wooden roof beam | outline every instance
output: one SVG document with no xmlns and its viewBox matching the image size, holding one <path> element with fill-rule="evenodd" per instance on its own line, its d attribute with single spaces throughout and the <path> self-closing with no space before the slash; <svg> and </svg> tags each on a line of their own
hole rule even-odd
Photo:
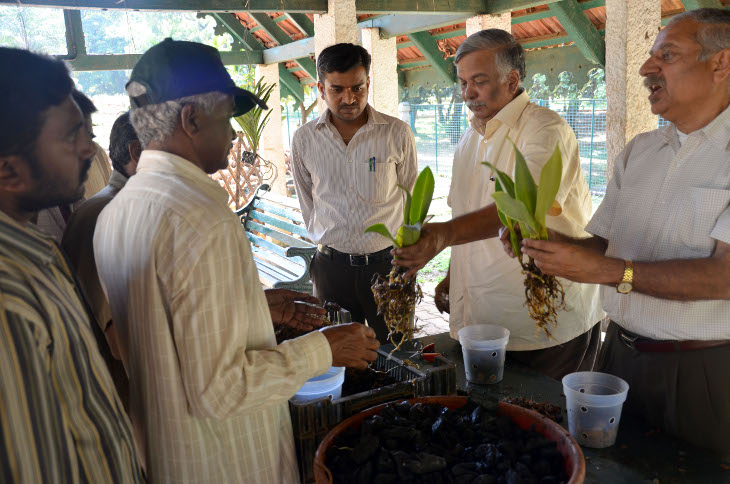
<svg viewBox="0 0 730 484">
<path fill-rule="evenodd" d="M 313 13 L 327 13 L 327 0 L 247 0 L 243 2 L 239 0 L 90 0 L 0 0 L 0 5 L 22 6 L 29 7 L 49 7 L 86 10 L 98 9 L 116 11 L 180 11 L 203 12 L 226 12 L 230 13 L 239 11 L 254 12 L 275 12 L 279 11 Z"/>
<path fill-rule="evenodd" d="M 452 61 L 444 59 L 444 53 L 439 50 L 435 39 L 427 32 L 415 32 L 408 35 L 410 39 L 427 61 L 429 61 L 439 75 L 445 80 L 452 83 L 456 81 L 454 66 Z"/>
<path fill-rule="evenodd" d="M 682 0 L 682 3 L 687 11 L 702 8 L 724 8 L 720 0 Z"/>
<path fill-rule="evenodd" d="M 265 13 L 252 13 L 251 15 L 258 24 L 260 26 L 281 46 L 293 43 L 291 37 L 282 29 Z M 301 57 L 294 59 L 306 73 L 310 78 L 317 79 L 315 63 L 307 56 L 301 56 Z"/>
<path fill-rule="evenodd" d="M 376 14 L 380 13 L 399 14 L 467 14 L 471 16 L 477 14 L 499 14 L 552 3 L 560 0 L 356 0 L 356 9 L 358 13 L 371 13 Z"/>
<path fill-rule="evenodd" d="M 590 61 L 601 66 L 605 66 L 605 41 L 578 4 L 577 0 L 563 0 L 549 5 L 550 11 L 554 13 L 556 17 L 570 37 L 584 56 Z"/>
</svg>

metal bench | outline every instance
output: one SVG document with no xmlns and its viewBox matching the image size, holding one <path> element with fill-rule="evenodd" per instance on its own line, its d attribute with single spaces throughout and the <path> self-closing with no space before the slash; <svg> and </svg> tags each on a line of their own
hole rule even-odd
<svg viewBox="0 0 730 484">
<path fill-rule="evenodd" d="M 268 287 L 290 289 L 312 293 L 312 285 L 309 273 L 311 262 L 317 247 L 307 239 L 307 233 L 298 203 L 295 199 L 289 198 L 269 192 L 269 186 L 265 184 L 258 188 L 254 196 L 247 205 L 235 212 L 240 218 L 250 242 L 253 255 L 262 283 Z"/>
</svg>

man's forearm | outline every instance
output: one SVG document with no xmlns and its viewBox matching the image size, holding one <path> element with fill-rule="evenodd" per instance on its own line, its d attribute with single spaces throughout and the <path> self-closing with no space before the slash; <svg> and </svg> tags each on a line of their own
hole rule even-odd
<svg viewBox="0 0 730 484">
<path fill-rule="evenodd" d="M 654 262 L 634 262 L 634 273 L 633 290 L 656 298 L 684 301 L 722 299 L 730 299 L 730 268 L 728 264 L 715 258 L 688 260 L 673 260 Z"/>
<path fill-rule="evenodd" d="M 444 223 L 447 236 L 447 245 L 449 246 L 465 244 L 471 242 L 497 237 L 499 229 L 502 225 L 498 217 L 496 206 L 494 203 L 473 212 L 468 213 L 453 219 L 451 221 Z"/>
</svg>

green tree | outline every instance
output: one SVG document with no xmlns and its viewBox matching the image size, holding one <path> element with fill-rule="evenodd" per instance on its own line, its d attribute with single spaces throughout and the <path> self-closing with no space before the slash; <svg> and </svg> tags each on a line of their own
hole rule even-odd
<svg viewBox="0 0 730 484">
<path fill-rule="evenodd" d="M 551 96 L 550 90 L 547 84 L 547 78 L 545 74 L 538 73 L 533 75 L 532 80 L 531 79 L 532 84 L 528 92 L 530 99 L 534 101 L 537 100 L 549 100 Z"/>
<path fill-rule="evenodd" d="M 581 90 L 580 97 L 585 98 L 602 99 L 606 99 L 605 71 L 601 68 L 592 68 L 588 73 L 588 81 Z"/>
</svg>

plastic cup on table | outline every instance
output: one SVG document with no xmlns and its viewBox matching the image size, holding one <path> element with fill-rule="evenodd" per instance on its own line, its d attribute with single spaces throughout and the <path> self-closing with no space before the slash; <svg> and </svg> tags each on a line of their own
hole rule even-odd
<svg viewBox="0 0 730 484">
<path fill-rule="evenodd" d="M 291 400 L 296 403 L 303 403 L 329 397 L 333 400 L 341 398 L 342 388 L 345 377 L 345 367 L 331 367 L 326 373 L 310 379 L 299 389 Z"/>
<path fill-rule="evenodd" d="M 469 382 L 476 384 L 492 384 L 500 382 L 503 378 L 505 357 L 510 331 L 500 326 L 485 324 L 479 324 L 467 326 L 459 330 L 458 336 L 463 352 L 466 377 Z"/>
<path fill-rule="evenodd" d="M 621 378 L 608 374 L 597 372 L 576 372 L 564 376 L 562 380 L 564 393 L 566 397 L 569 431 L 580 445 L 595 448 L 604 448 L 613 445 L 616 439 L 623 405 L 630 386 Z"/>
</svg>

